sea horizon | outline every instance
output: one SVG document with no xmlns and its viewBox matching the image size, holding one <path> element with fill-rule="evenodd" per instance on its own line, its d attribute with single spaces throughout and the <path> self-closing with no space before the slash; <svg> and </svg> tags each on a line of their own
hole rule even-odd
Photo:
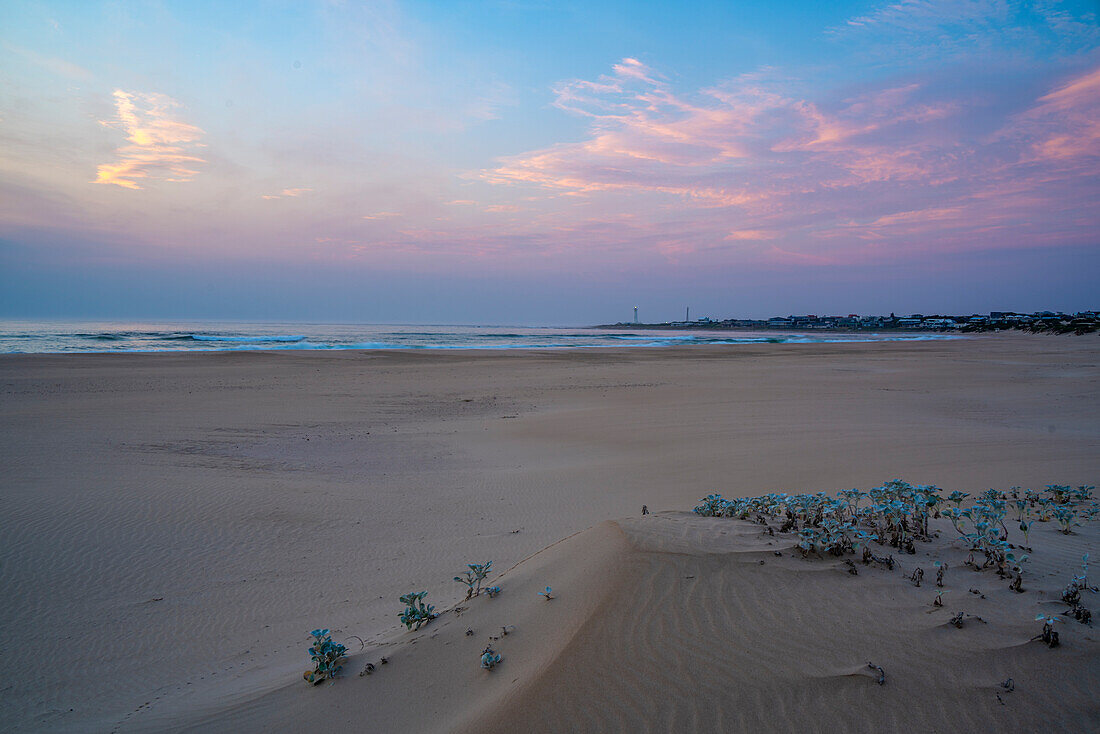
<svg viewBox="0 0 1100 734">
<path fill-rule="evenodd" d="M 560 326 L 437 324 L 386 324 L 273 321 L 189 320 L 108 320 L 0 319 L 0 354 L 37 353 L 195 352 L 291 350 L 490 349 L 568 349 L 760 344 L 765 343 L 830 343 L 939 340 L 965 338 L 954 334 L 922 334 L 767 331 L 693 330 L 690 334 L 677 330 Z"/>
</svg>

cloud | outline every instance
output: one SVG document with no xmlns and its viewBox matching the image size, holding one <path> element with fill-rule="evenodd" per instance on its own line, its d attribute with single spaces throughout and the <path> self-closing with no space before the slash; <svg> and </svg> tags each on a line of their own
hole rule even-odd
<svg viewBox="0 0 1100 734">
<path fill-rule="evenodd" d="M 92 79 L 94 75 L 88 70 L 62 58 L 44 55 L 22 47 L 10 44 L 4 42 L 3 47 L 26 59 L 32 63 L 54 74 L 75 80 L 84 81 Z"/>
<path fill-rule="evenodd" d="M 287 188 L 289 189 L 284 189 L 278 194 L 261 195 L 264 200 L 272 200 L 287 197 L 297 197 L 314 190 L 311 188 Z"/>
<path fill-rule="evenodd" d="M 553 201 L 571 197 L 599 208 L 611 220 L 616 213 L 640 212 L 634 230 L 656 233 L 649 246 L 672 257 L 710 251 L 787 263 L 821 264 L 968 247 L 1023 247 L 1034 241 L 1080 242 L 1097 222 L 1096 156 L 1100 156 L 1100 68 L 1056 81 L 1030 99 L 992 81 L 961 89 L 953 76 L 927 73 L 895 80 L 888 76 L 853 93 L 818 84 L 798 85 L 768 70 L 697 90 L 677 90 L 661 74 L 633 59 L 625 59 L 594 81 L 574 80 L 555 85 L 556 107 L 588 121 L 587 134 L 578 142 L 560 143 L 503 159 L 480 175 L 485 181 Z M 660 225 L 678 212 L 693 212 L 680 238 Z M 1050 220 L 1066 216 L 1075 226 Z M 764 239 L 783 243 L 760 248 Z M 815 89 L 813 98 L 797 90 Z"/>
<path fill-rule="evenodd" d="M 1028 145 L 1028 155 L 1023 156 L 1023 162 L 1056 161 L 1063 165 L 1077 168 L 1083 173 L 1096 174 L 1096 158 L 1100 156 L 1100 66 L 1070 80 L 1037 100 L 1032 108 L 1014 118 L 1002 133 L 1004 137 L 1024 142 Z"/>
<path fill-rule="evenodd" d="M 877 8 L 866 14 L 848 19 L 843 25 L 829 30 L 833 34 L 841 33 L 845 29 L 855 29 L 881 33 L 885 30 L 895 30 L 924 35 L 929 31 L 959 24 L 980 22 L 1004 17 L 1009 4 L 1003 0 L 903 0 L 899 2 L 890 2 Z"/>
<path fill-rule="evenodd" d="M 826 106 L 786 94 L 781 85 L 768 86 L 755 77 L 742 77 L 688 97 L 678 94 L 648 69 L 624 62 L 597 82 L 574 81 L 556 87 L 559 108 L 591 118 L 590 138 L 580 143 L 562 144 L 503 160 L 499 166 L 483 174 L 492 183 L 530 183 L 576 195 L 613 191 L 641 191 L 677 195 L 698 206 L 747 206 L 814 188 L 854 185 L 868 182 L 926 177 L 936 165 L 935 157 L 917 145 L 898 150 L 896 129 L 934 122 L 951 116 L 957 108 L 950 102 L 929 103 L 917 100 L 920 84 L 889 88 Z"/>
<path fill-rule="evenodd" d="M 94 183 L 115 185 L 131 189 L 141 189 L 139 182 L 160 180 L 174 182 L 191 181 L 198 173 L 195 166 L 206 161 L 189 150 L 195 147 L 203 147 L 199 141 L 204 131 L 197 127 L 175 119 L 172 114 L 179 103 L 165 95 L 130 92 L 117 89 L 113 93 L 117 116 L 112 120 L 101 120 L 100 125 L 124 131 L 127 143 L 116 150 L 117 161 L 99 165 Z"/>
<path fill-rule="evenodd" d="M 402 216 L 399 212 L 393 212 L 384 211 L 368 215 L 363 215 L 361 218 L 365 220 L 376 220 Z"/>
<path fill-rule="evenodd" d="M 940 61 L 959 58 L 978 53 L 985 55 L 987 63 L 992 55 L 1021 58 L 1037 54 L 1064 57 L 1094 48 L 1100 38 L 1100 32 L 1094 11 L 1071 12 L 1055 1 L 1040 0 L 889 0 L 880 6 L 828 29 L 825 35 L 839 42 L 851 42 L 860 54 L 873 56 L 904 64 L 920 63 L 933 59 Z"/>
<path fill-rule="evenodd" d="M 776 232 L 756 229 L 758 230 L 737 230 L 729 232 L 723 239 L 729 241 L 739 241 L 746 240 L 750 241 L 775 239 L 778 236 Z"/>
</svg>

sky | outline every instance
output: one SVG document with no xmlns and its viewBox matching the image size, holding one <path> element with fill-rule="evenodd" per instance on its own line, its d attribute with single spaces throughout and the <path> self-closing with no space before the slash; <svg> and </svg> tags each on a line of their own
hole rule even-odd
<svg viewBox="0 0 1100 734">
<path fill-rule="evenodd" d="M 220 319 L 386 323 L 591 324 L 631 319 L 633 306 L 649 322 L 696 316 L 757 318 L 784 314 L 958 313 L 1100 309 L 1100 3 L 993 0 L 599 2 L 595 0 L 444 2 L 31 2 L 0 0 L 0 318 Z"/>
</svg>

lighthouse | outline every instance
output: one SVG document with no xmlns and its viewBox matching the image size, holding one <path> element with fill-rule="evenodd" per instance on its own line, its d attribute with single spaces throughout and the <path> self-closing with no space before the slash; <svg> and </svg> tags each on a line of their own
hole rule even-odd
<svg viewBox="0 0 1100 734">
<path fill-rule="evenodd" d="M 634 314 L 633 323 L 637 324 L 638 322 L 638 308 L 636 305 L 633 310 Z"/>
</svg>

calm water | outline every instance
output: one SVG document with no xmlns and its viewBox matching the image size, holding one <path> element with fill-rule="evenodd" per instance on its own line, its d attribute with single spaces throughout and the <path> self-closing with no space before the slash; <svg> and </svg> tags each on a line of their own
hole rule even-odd
<svg viewBox="0 0 1100 734">
<path fill-rule="evenodd" d="M 548 327 L 300 324 L 208 322 L 197 323 L 177 322 L 62 322 L 0 321 L 0 353 L 136 352 L 151 351 L 305 350 L 366 349 L 545 349 L 616 347 L 662 347 L 676 345 L 780 343 L 819 343 L 953 339 L 959 336 L 932 334 L 852 334 L 828 333 L 617 330 Z"/>
</svg>

